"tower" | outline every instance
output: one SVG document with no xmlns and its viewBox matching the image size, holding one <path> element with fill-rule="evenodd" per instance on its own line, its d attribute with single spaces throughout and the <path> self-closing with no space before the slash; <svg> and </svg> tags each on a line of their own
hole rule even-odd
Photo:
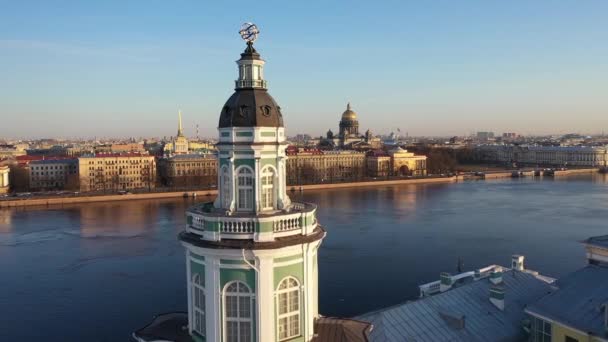
<svg viewBox="0 0 608 342">
<path fill-rule="evenodd" d="M 182 110 L 178 111 L 178 126 L 177 135 L 174 140 L 173 143 L 173 153 L 176 154 L 184 154 L 188 153 L 188 141 L 184 134 L 183 135 L 182 118 L 181 111 Z"/>
<path fill-rule="evenodd" d="M 247 42 L 246 48 L 237 62 L 239 73 L 234 92 L 222 109 L 219 120 L 218 165 L 218 195 L 214 202 L 201 203 L 188 210 L 185 230 L 178 236 L 186 250 L 189 333 L 195 341 L 258 342 L 281 341 L 310 341 L 313 337 L 313 324 L 318 315 L 318 284 L 317 251 L 326 233 L 316 220 L 316 205 L 291 202 L 286 191 L 286 140 L 281 109 L 268 92 L 263 75 L 264 62 L 252 44 L 258 32 L 254 24 L 243 24 L 241 35 Z"/>
<path fill-rule="evenodd" d="M 357 118 L 357 114 L 351 108 L 350 103 L 347 103 L 347 109 L 343 113 L 339 125 L 339 131 L 340 145 L 343 146 L 347 143 L 349 138 L 359 138 L 359 133 L 358 131 L 359 127 L 359 123 Z"/>
</svg>

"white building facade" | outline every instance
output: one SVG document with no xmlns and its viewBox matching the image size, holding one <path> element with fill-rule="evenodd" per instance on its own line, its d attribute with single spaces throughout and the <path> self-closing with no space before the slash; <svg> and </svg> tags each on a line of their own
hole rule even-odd
<svg viewBox="0 0 608 342">
<path fill-rule="evenodd" d="M 238 62 L 239 76 L 234 94 L 229 98 L 222 110 L 219 125 L 218 162 L 218 196 L 214 202 L 202 203 L 188 209 L 186 229 L 179 236 L 186 249 L 188 296 L 188 327 L 191 337 L 196 341 L 255 342 L 284 341 L 312 341 L 315 321 L 318 316 L 318 283 L 317 252 L 326 232 L 316 221 L 316 205 L 291 202 L 286 192 L 286 141 L 281 109 L 267 92 L 263 72 L 264 63 L 250 41 Z"/>
<path fill-rule="evenodd" d="M 572 167 L 606 167 L 608 164 L 608 147 L 566 146 L 526 146 L 504 145 L 481 145 L 476 148 L 478 158 L 482 161 L 504 163 L 515 163 L 529 165 Z"/>
<path fill-rule="evenodd" d="M 9 178 L 9 174 L 10 170 L 8 166 L 9 165 L 0 165 L 0 194 L 3 194 L 8 193 L 10 187 Z"/>
</svg>

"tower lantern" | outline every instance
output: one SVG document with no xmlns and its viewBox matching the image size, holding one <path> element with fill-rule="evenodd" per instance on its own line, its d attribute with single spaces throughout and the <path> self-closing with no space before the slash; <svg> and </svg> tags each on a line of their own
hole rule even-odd
<svg viewBox="0 0 608 342">
<path fill-rule="evenodd" d="M 314 333 L 314 322 L 318 315 L 318 284 L 317 251 L 326 233 L 316 220 L 316 205 L 292 202 L 287 195 L 285 169 L 287 146 L 281 109 L 268 92 L 263 75 L 264 62 L 252 44 L 260 33 L 254 24 L 246 23 L 241 28 L 240 34 L 248 45 L 237 62 L 239 73 L 234 92 L 222 108 L 219 121 L 218 164 L 218 194 L 215 202 L 199 203 L 188 210 L 186 227 L 179 237 L 186 250 L 188 298 L 188 327 L 191 337 L 196 341 L 254 342 L 281 341 L 311 341 Z"/>
</svg>

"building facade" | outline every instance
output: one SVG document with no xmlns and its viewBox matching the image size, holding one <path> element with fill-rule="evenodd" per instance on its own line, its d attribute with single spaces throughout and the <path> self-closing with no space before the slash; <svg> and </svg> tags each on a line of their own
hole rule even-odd
<svg viewBox="0 0 608 342">
<path fill-rule="evenodd" d="M 155 188 L 156 176 L 156 166 L 155 157 L 149 155 L 132 153 L 124 154 L 103 154 L 78 158 L 78 166 L 80 191 L 111 191 L 141 189 L 150 189 Z"/>
<path fill-rule="evenodd" d="M 391 169 L 394 175 L 403 176 L 426 176 L 426 164 L 427 156 L 417 155 L 399 147 L 397 147 L 387 151 L 391 159 Z"/>
<path fill-rule="evenodd" d="M 40 160 L 29 162 L 29 184 L 30 190 L 37 191 L 55 190 L 64 189 L 77 190 L 79 186 L 78 183 L 79 178 L 78 169 L 78 159 L 54 159 L 50 160 Z"/>
<path fill-rule="evenodd" d="M 10 186 L 9 176 L 10 170 L 9 166 L 0 164 L 0 194 L 5 194 L 9 192 Z"/>
<path fill-rule="evenodd" d="M 391 157 L 385 151 L 381 150 L 374 150 L 367 152 L 366 157 L 367 174 L 373 178 L 385 178 L 391 176 L 393 173 L 391 167 Z"/>
<path fill-rule="evenodd" d="M 517 164 L 535 166 L 574 167 L 606 167 L 608 164 L 608 148 L 604 147 L 564 146 L 527 146 L 505 145 L 481 145 L 475 148 L 476 158 L 484 162 L 506 164 Z"/>
<path fill-rule="evenodd" d="M 258 342 L 283 341 L 312 341 L 314 334 L 314 322 L 318 315 L 318 290 L 317 251 L 326 233 L 316 220 L 316 205 L 291 202 L 286 192 L 286 140 L 281 109 L 267 91 L 263 73 L 264 62 L 253 46 L 250 41 L 238 61 L 239 73 L 235 91 L 221 111 L 219 126 L 218 161 L 218 195 L 215 202 L 203 203 L 188 210 L 186 230 L 179 235 L 186 249 L 188 293 L 188 330 L 194 341 Z"/>
<path fill-rule="evenodd" d="M 290 185 L 298 185 L 322 183 L 359 181 L 366 177 L 366 166 L 365 153 L 356 151 L 344 150 L 339 150 L 325 151 L 317 149 L 307 149 L 290 147 L 287 151 L 287 183 Z"/>
<path fill-rule="evenodd" d="M 217 185 L 217 157 L 213 154 L 184 154 L 160 159 L 158 162 L 158 172 L 160 181 L 162 185 L 172 187 L 191 187 L 189 186 L 206 187 Z"/>
</svg>

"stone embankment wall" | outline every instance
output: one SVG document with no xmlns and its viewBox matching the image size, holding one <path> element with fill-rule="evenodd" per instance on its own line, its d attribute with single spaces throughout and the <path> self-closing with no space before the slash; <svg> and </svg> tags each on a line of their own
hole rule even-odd
<svg viewBox="0 0 608 342">
<path fill-rule="evenodd" d="M 375 186 L 392 185 L 415 184 L 444 183 L 448 183 L 456 181 L 456 177 L 443 177 L 439 178 L 432 178 L 412 179 L 377 181 L 362 182 L 342 183 L 317 184 L 297 186 L 287 186 L 288 191 L 310 190 L 317 189 L 332 189 L 341 188 L 364 187 Z"/>
<path fill-rule="evenodd" d="M 0 208 L 31 206 L 41 206 L 58 205 L 112 201 L 121 201 L 147 199 L 157 199 L 186 197 L 192 197 L 195 193 L 197 197 L 202 196 L 217 196 L 217 190 L 205 190 L 201 191 L 195 191 L 165 192 L 138 194 L 112 195 L 88 196 L 66 197 L 42 198 L 33 198 L 9 200 L 0 201 Z M 346 183 L 320 184 L 297 186 L 288 186 L 288 191 L 294 191 L 318 189 L 325 189 L 344 188 L 408 184 L 447 183 L 456 181 L 456 177 L 444 177 L 442 178 L 435 178 L 413 179 L 361 182 Z"/>
<path fill-rule="evenodd" d="M 572 169 L 560 171 L 554 171 L 554 175 L 555 177 L 572 175 L 581 174 L 587 174 L 600 172 L 598 168 L 592 168 L 590 169 Z"/>
</svg>

